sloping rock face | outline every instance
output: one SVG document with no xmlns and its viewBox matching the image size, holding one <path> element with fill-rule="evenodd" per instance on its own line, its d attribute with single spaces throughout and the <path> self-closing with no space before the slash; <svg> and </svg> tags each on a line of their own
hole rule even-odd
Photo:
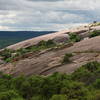
<svg viewBox="0 0 100 100">
<path fill-rule="evenodd" d="M 69 35 L 67 34 L 62 34 L 62 36 L 58 36 L 53 39 L 53 42 L 57 44 L 62 43 L 64 43 L 68 42 L 69 38 Z"/>
<path fill-rule="evenodd" d="M 70 47 L 66 46 L 64 48 L 48 50 L 43 51 L 36 54 L 30 55 L 29 57 L 25 58 L 13 63 L 6 64 L 0 65 L 0 70 L 6 73 L 9 73 L 15 76 L 19 75 L 24 74 L 28 76 L 34 74 L 44 75 L 48 75 L 53 73 L 56 72 L 67 73 L 71 73 L 77 69 L 79 67 L 84 64 L 88 62 L 93 61 L 95 60 L 100 61 L 100 36 L 97 36 L 97 37 L 89 39 L 83 40 L 74 44 L 74 45 Z M 63 58 L 66 53 L 73 53 L 74 56 L 70 58 L 71 62 L 72 63 L 67 64 L 63 64 L 61 63 L 63 59 Z"/>
<path fill-rule="evenodd" d="M 59 41 L 63 41 L 64 43 L 65 40 L 65 36 L 67 40 L 68 39 L 68 35 L 70 32 L 74 32 L 78 34 L 83 38 L 87 37 L 89 35 L 88 32 L 94 30 L 100 30 L 100 26 L 95 26 L 91 27 L 91 30 L 89 26 L 82 26 L 80 27 L 74 28 L 61 31 L 50 34 L 45 35 L 34 38 L 24 41 L 18 43 L 7 47 L 8 49 L 12 49 L 17 50 L 15 49 L 25 48 L 30 46 L 35 45 L 41 41 L 44 40 L 46 41 L 52 39 L 50 40 L 54 39 L 58 41 L 59 43 Z M 62 37 L 62 39 L 60 38 L 59 40 L 59 37 Z M 63 38 L 64 40 L 64 41 L 62 40 Z"/>
</svg>

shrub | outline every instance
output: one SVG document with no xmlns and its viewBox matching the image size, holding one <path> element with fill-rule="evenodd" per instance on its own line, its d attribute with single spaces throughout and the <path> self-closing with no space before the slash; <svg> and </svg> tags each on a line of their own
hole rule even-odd
<svg viewBox="0 0 100 100">
<path fill-rule="evenodd" d="M 41 41 L 36 45 L 41 46 L 45 46 L 46 45 L 46 41 L 43 40 Z"/>
<path fill-rule="evenodd" d="M 65 55 L 62 62 L 64 64 L 71 62 L 70 59 L 73 55 L 72 53 L 69 53 L 65 54 Z"/>
<path fill-rule="evenodd" d="M 91 32 L 89 37 L 92 38 L 93 37 L 100 36 L 100 30 L 93 30 L 95 31 Z"/>
<path fill-rule="evenodd" d="M 92 61 L 94 62 L 90 62 L 82 66 L 83 67 L 89 71 L 92 72 L 94 72 L 100 68 L 100 63 L 96 62 L 98 61 Z"/>
<path fill-rule="evenodd" d="M 28 52 L 28 50 L 24 48 L 20 48 L 22 49 L 17 50 L 17 53 L 20 55 L 22 55 Z"/>
<path fill-rule="evenodd" d="M 13 55 L 10 55 L 14 52 L 13 51 L 9 49 L 6 49 L 1 52 L 0 51 L 0 55 L 4 58 L 2 59 L 5 60 L 5 61 Z"/>
<path fill-rule="evenodd" d="M 73 42 L 79 42 L 81 39 L 79 35 L 75 33 L 71 33 L 69 34 L 70 38 L 70 41 Z"/>
<path fill-rule="evenodd" d="M 38 45 L 38 46 L 42 47 L 40 46 L 44 46 L 46 48 L 53 46 L 55 46 L 55 43 L 51 40 L 45 41 L 43 40 L 39 42 Z"/>
</svg>

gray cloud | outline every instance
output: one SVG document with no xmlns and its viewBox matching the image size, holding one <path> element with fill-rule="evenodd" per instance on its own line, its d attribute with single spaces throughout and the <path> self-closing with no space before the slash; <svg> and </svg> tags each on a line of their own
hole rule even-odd
<svg viewBox="0 0 100 100">
<path fill-rule="evenodd" d="M 28 0 L 0 0 L 0 30 L 60 30 L 77 25 L 91 22 L 94 20 L 100 21 L 100 17 L 99 19 L 100 13 L 100 8 L 99 3 L 100 5 L 100 0 L 63 0 L 30 0 L 33 2 L 31 2 Z M 37 1 L 39 2 L 36 2 Z M 58 1 L 60 2 L 57 2 Z"/>
<path fill-rule="evenodd" d="M 62 1 L 64 0 L 27 0 L 30 1 L 36 2 L 41 1 L 51 2 Z"/>
</svg>

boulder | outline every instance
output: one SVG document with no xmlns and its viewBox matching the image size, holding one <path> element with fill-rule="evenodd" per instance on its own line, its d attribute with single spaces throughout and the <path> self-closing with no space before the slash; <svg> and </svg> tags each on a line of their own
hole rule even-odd
<svg viewBox="0 0 100 100">
<path fill-rule="evenodd" d="M 61 35 L 54 38 L 53 41 L 54 43 L 58 44 L 68 42 L 69 38 L 69 35 L 67 34 L 61 34 Z"/>
</svg>

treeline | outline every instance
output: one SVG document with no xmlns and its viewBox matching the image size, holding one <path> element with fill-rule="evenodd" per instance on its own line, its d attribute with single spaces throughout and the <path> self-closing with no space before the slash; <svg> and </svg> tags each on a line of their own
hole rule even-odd
<svg viewBox="0 0 100 100">
<path fill-rule="evenodd" d="M 28 77 L 23 76 L 14 77 L 10 75 L 4 75 L 2 72 L 0 75 L 0 100 L 100 100 L 100 63 L 95 61 L 86 64 L 81 67 L 73 73 L 69 75 L 70 74 L 65 74 L 57 73 L 57 72 L 52 75 L 46 77 L 42 76 L 35 75 Z"/>
</svg>

